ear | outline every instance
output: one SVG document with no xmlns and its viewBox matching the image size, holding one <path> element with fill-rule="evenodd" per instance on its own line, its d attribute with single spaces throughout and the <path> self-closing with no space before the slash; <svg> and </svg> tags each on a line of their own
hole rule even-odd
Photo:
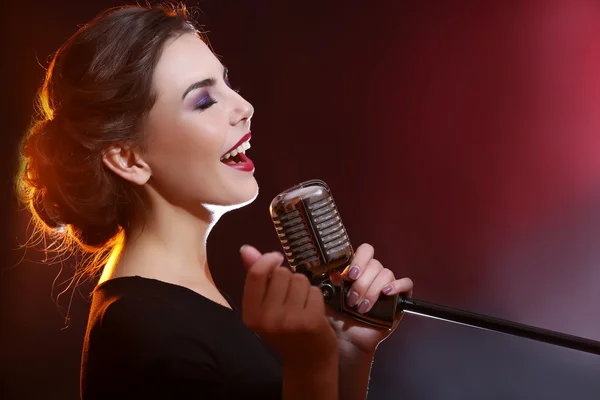
<svg viewBox="0 0 600 400">
<path fill-rule="evenodd" d="M 103 151 L 102 156 L 103 163 L 112 171 L 126 180 L 138 185 L 143 185 L 148 181 L 152 174 L 151 168 L 131 146 L 121 145 L 113 145 Z"/>
</svg>

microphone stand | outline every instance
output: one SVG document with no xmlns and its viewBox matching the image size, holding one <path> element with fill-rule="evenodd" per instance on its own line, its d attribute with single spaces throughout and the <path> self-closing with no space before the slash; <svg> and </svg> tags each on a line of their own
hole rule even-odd
<svg viewBox="0 0 600 400">
<path fill-rule="evenodd" d="M 398 297 L 398 311 L 403 311 L 407 313 L 429 317 L 478 328 L 526 338 L 594 354 L 600 355 L 600 342 L 592 340 L 510 321 L 488 316 L 464 311 L 405 297 Z"/>
<path fill-rule="evenodd" d="M 486 330 L 508 334 L 560 346 L 593 354 L 600 355 L 600 342 L 589 339 L 523 324 L 507 320 L 430 303 L 397 294 L 393 296 L 380 295 L 370 311 L 364 314 L 359 313 L 355 307 L 351 307 L 346 304 L 347 294 L 353 282 L 344 280 L 341 288 L 333 284 L 330 279 L 325 279 L 318 284 L 324 296 L 325 302 L 336 309 L 366 323 L 383 328 L 391 329 L 394 323 L 395 317 L 401 311 L 408 313 L 437 319 Z"/>
</svg>

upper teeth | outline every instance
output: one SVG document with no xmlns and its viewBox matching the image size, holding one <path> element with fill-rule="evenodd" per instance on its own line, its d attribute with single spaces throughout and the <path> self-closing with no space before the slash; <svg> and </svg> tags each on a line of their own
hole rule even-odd
<svg viewBox="0 0 600 400">
<path fill-rule="evenodd" d="M 228 158 L 233 157 L 240 153 L 245 153 L 245 151 L 251 147 L 250 143 L 251 142 L 247 141 L 240 145 L 235 149 L 227 153 L 221 157 L 221 160 L 226 159 L 230 159 Z"/>
</svg>

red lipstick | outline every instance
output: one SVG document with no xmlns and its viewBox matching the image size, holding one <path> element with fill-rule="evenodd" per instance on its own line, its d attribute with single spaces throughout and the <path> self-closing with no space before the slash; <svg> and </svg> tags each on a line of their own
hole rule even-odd
<svg viewBox="0 0 600 400">
<path fill-rule="evenodd" d="M 237 170 L 246 172 L 250 172 L 254 170 L 254 165 L 253 161 L 249 158 L 242 152 L 226 159 L 222 159 L 221 162 L 230 167 Z M 234 150 L 238 148 L 241 144 L 247 141 L 251 138 L 251 134 L 252 133 L 248 132 L 229 150 L 225 154 L 229 153 Z"/>
<path fill-rule="evenodd" d="M 234 150 L 243 143 L 250 139 L 251 137 L 251 132 L 249 132 L 245 134 L 234 146 L 224 153 L 223 154 L 222 156 Z"/>
<path fill-rule="evenodd" d="M 237 162 L 231 159 L 225 160 L 223 163 L 228 166 L 237 170 L 248 172 L 254 171 L 254 162 L 243 153 L 239 153 L 236 157 L 241 161 Z"/>
</svg>

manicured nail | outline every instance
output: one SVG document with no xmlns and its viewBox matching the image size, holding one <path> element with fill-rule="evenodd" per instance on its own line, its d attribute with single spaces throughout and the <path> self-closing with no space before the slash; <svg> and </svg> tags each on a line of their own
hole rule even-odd
<svg viewBox="0 0 600 400">
<path fill-rule="evenodd" d="M 350 279 L 354 280 L 357 278 L 360 271 L 359 267 L 357 266 L 353 266 L 349 271 L 348 275 Z"/>
<path fill-rule="evenodd" d="M 393 287 L 392 285 L 388 285 L 386 286 L 382 289 L 382 292 L 387 295 L 388 294 L 392 291 Z"/>
<path fill-rule="evenodd" d="M 359 294 L 355 291 L 350 291 L 349 296 L 348 294 L 347 304 L 349 307 L 353 307 L 357 302 L 359 298 Z"/>
<path fill-rule="evenodd" d="M 241 246 L 239 250 L 241 253 L 244 249 L 245 248 L 248 246 L 245 244 Z"/>
<path fill-rule="evenodd" d="M 358 312 L 362 314 L 366 313 L 368 310 L 370 303 L 368 299 L 365 299 L 361 304 L 358 309 Z"/>
</svg>

